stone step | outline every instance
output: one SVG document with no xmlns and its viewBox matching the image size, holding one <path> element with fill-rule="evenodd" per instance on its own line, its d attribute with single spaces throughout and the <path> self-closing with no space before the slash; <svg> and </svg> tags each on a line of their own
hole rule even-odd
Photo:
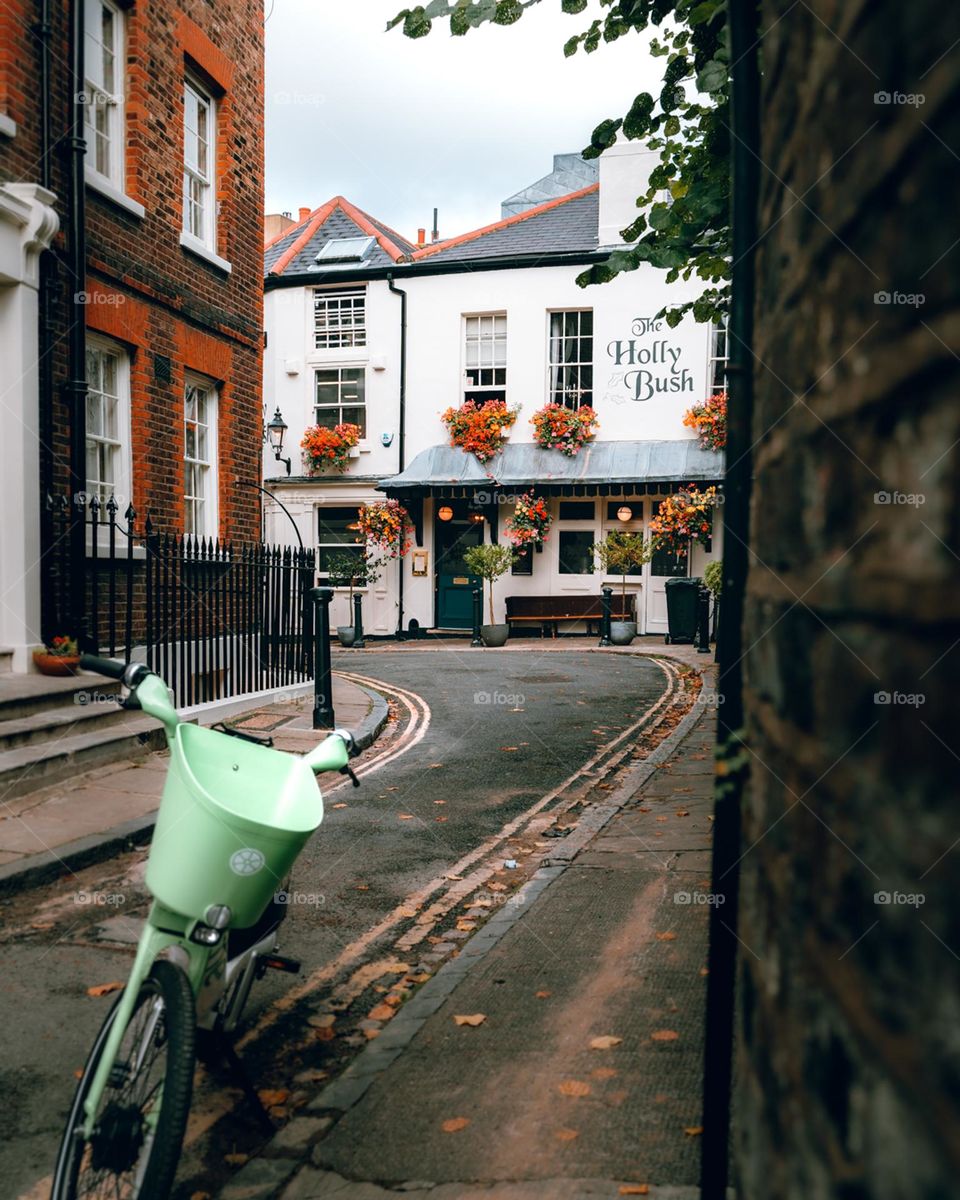
<svg viewBox="0 0 960 1200">
<path fill-rule="evenodd" d="M 76 692 L 73 704 L 47 708 L 19 717 L 4 720 L 0 712 L 0 753 L 17 747 L 55 741 L 65 736 L 84 734 L 106 728 L 128 727 L 133 719 L 141 719 L 141 714 L 119 708 L 114 694 L 96 697 L 89 691 Z"/>
<path fill-rule="evenodd" d="M 77 676 L 59 677 L 45 676 L 38 674 L 0 674 L 0 721 L 14 720 L 52 708 L 57 708 L 75 704 L 80 708 L 79 693 L 86 693 L 89 704 L 95 705 L 103 702 L 104 698 L 118 694 L 120 690 L 120 683 L 95 674 L 83 673 Z"/>
<path fill-rule="evenodd" d="M 12 671 L 13 650 L 11 648 L 0 646 L 0 675 L 9 675 Z"/>
<path fill-rule="evenodd" d="M 138 761 L 165 744 L 163 730 L 153 718 L 122 712 L 122 722 L 33 743 L 22 744 L 10 749 L 0 750 L 0 795 L 11 799 L 72 778 L 78 774 L 106 764 Z"/>
</svg>

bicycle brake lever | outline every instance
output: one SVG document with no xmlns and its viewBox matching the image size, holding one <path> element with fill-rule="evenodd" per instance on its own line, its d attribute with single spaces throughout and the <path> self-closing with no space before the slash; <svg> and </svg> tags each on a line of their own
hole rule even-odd
<svg viewBox="0 0 960 1200">
<path fill-rule="evenodd" d="M 353 787 L 358 788 L 360 787 L 360 781 L 352 769 L 348 764 L 340 768 L 339 773 L 347 776 L 351 779 Z"/>
</svg>

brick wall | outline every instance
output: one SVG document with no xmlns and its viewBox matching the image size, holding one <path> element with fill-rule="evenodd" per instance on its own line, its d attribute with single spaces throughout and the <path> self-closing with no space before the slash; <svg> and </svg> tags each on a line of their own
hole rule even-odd
<svg viewBox="0 0 960 1200">
<path fill-rule="evenodd" d="M 61 388 L 67 374 L 66 329 L 80 307 L 88 328 L 123 342 L 131 358 L 133 501 L 139 510 L 151 509 L 159 528 L 181 529 L 183 521 L 183 373 L 189 369 L 212 377 L 219 385 L 219 535 L 244 542 L 259 538 L 259 501 L 253 489 L 235 487 L 235 478 L 259 480 L 262 376 L 263 38 L 262 6 L 254 0 L 184 0 L 182 4 L 136 2 L 125 11 L 126 193 L 147 210 L 141 220 L 87 187 L 87 278 L 81 285 L 68 277 L 65 235 L 59 234 L 51 268 L 54 335 L 52 395 L 42 401 L 47 423 L 42 469 L 45 480 L 63 488 L 67 477 L 69 425 Z M 40 44 L 34 28 L 40 14 L 39 0 L 0 6 L 0 108 L 17 123 L 17 137 L 0 140 L 0 179 L 40 180 L 39 70 Z M 183 84 L 185 68 L 200 76 L 217 100 L 217 254 L 232 265 L 229 275 L 180 246 L 183 143 Z M 68 5 L 52 5 L 51 186 L 57 195 L 62 226 L 66 224 L 69 198 L 68 162 L 65 153 L 70 104 Z M 170 359 L 170 380 L 157 371 L 156 355 Z"/>
<path fill-rule="evenodd" d="M 781 1200 L 935 1200 L 955 1193 L 960 1163 L 960 1055 L 957 1050 L 960 918 L 956 897 L 957 859 L 955 696 L 960 658 L 960 497 L 960 357 L 960 257 L 955 216 L 960 151 L 955 36 L 940 5 L 918 3 L 766 0 L 763 6 L 762 172 L 757 281 L 755 468 L 745 646 L 751 776 L 744 804 L 736 1149 L 740 1195 Z M 875 902 L 877 893 L 923 896 L 922 904 Z"/>
</svg>

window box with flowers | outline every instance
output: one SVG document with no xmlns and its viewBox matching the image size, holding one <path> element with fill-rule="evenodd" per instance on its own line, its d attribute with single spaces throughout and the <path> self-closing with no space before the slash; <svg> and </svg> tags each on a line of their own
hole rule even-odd
<svg viewBox="0 0 960 1200">
<path fill-rule="evenodd" d="M 479 462 L 486 463 L 501 452 L 504 443 L 517 419 L 520 407 L 508 408 L 503 400 L 490 400 L 482 404 L 469 400 L 459 407 L 450 407 L 440 415 L 450 434 L 451 445 L 458 446 L 475 455 Z"/>
<path fill-rule="evenodd" d="M 711 395 L 703 402 L 688 409 L 683 418 L 684 426 L 695 429 L 699 436 L 700 446 L 705 449 L 721 451 L 726 445 L 727 435 L 727 396 L 725 392 L 720 392 Z"/>
<path fill-rule="evenodd" d="M 548 509 L 547 501 L 531 491 L 520 496 L 517 501 L 514 515 L 506 522 L 505 531 L 507 536 L 519 552 L 523 553 L 532 547 L 539 551 L 548 539 L 547 535 L 554 519 Z"/>
<path fill-rule="evenodd" d="M 568 408 L 563 405 L 550 403 L 538 410 L 531 419 L 534 429 L 534 441 L 545 449 L 556 449 L 568 457 L 575 457 L 582 447 L 594 439 L 599 423 L 596 413 L 590 406 L 584 405 L 577 409 Z"/>
<path fill-rule="evenodd" d="M 719 501 L 716 487 L 712 486 L 700 492 L 694 484 L 666 497 L 660 502 L 658 512 L 649 522 L 649 531 L 658 549 L 665 550 L 682 557 L 686 556 L 691 540 L 705 546 L 712 536 L 712 510 Z"/>
<path fill-rule="evenodd" d="M 364 540 L 385 553 L 386 557 L 393 559 L 404 556 L 412 546 L 411 535 L 413 524 L 408 512 L 400 502 L 393 499 L 360 506 L 357 526 Z"/>
<path fill-rule="evenodd" d="M 304 460 L 310 474 L 316 474 L 331 470 L 341 472 L 345 470 L 350 458 L 356 456 L 362 430 L 356 424 L 342 423 L 330 428 L 318 424 L 307 429 L 301 444 L 304 454 Z"/>
</svg>

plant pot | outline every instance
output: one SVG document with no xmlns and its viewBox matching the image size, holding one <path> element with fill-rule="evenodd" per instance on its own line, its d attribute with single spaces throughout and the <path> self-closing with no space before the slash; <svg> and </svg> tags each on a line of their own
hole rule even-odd
<svg viewBox="0 0 960 1200">
<path fill-rule="evenodd" d="M 46 676 L 54 676 L 65 677 L 75 675 L 79 667 L 80 655 L 56 655 L 50 654 L 43 650 L 34 650 L 33 655 L 33 661 L 39 672 Z"/>
<path fill-rule="evenodd" d="M 508 638 L 510 630 L 509 624 L 496 624 L 492 625 L 482 625 L 480 629 L 481 638 L 487 647 L 502 647 L 506 642 Z"/>
<path fill-rule="evenodd" d="M 612 645 L 628 646 L 637 635 L 637 623 L 632 621 L 624 621 L 612 620 L 610 628 L 610 638 Z"/>
<path fill-rule="evenodd" d="M 336 627 L 336 632 L 341 645 L 345 647 L 351 647 L 355 640 L 355 626 L 351 626 Z"/>
</svg>

